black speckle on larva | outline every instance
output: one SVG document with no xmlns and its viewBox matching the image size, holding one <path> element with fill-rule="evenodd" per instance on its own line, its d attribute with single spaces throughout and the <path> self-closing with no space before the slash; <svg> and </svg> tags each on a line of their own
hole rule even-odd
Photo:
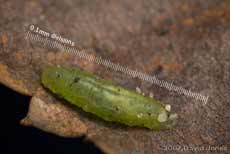
<svg viewBox="0 0 230 154">
<path fill-rule="evenodd" d="M 73 81 L 75 83 L 79 82 L 80 78 L 79 77 L 75 77 Z"/>
<path fill-rule="evenodd" d="M 62 76 L 58 73 L 56 73 L 56 77 L 59 78 Z"/>
<path fill-rule="evenodd" d="M 117 107 L 114 108 L 116 109 L 114 110 L 119 111 L 119 108 Z"/>
</svg>

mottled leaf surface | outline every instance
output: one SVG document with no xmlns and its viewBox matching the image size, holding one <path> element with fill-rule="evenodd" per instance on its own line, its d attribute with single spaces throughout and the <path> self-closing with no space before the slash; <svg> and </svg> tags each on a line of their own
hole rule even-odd
<svg viewBox="0 0 230 154">
<path fill-rule="evenodd" d="M 166 145 L 174 146 L 181 145 L 206 146 L 210 145 L 217 146 L 226 145 L 229 149 L 230 131 L 230 100 L 229 88 L 230 68 L 230 3 L 226 1 L 212 0 L 208 1 L 198 0 L 176 0 L 172 1 L 166 0 L 96 0 L 92 1 L 86 0 L 48 1 L 44 0 L 38 1 L 10 1 L 0 0 L 0 82 L 18 92 L 32 97 L 27 118 L 21 121 L 25 124 L 29 124 L 41 129 L 63 136 L 74 137 L 85 135 L 108 154 L 130 154 L 185 153 L 179 150 L 173 151 L 164 149 Z M 177 127 L 170 131 L 156 132 L 141 128 L 132 128 L 105 122 L 68 104 L 63 100 L 58 99 L 41 87 L 40 76 L 43 69 L 50 65 L 60 65 L 80 68 L 98 75 L 102 78 L 110 80 L 127 88 L 134 89 L 138 86 L 147 96 L 151 92 L 158 99 L 167 104 L 171 104 L 173 110 L 179 114 L 179 121 Z M 85 51 L 94 56 L 99 56 L 151 75 L 155 75 L 160 79 L 191 90 L 209 96 L 209 102 L 204 106 L 201 102 L 136 79 L 130 78 L 79 58 L 67 53 L 52 49 L 41 48 L 24 40 L 26 29 L 31 23 L 47 31 L 56 33 L 74 41 L 79 48 L 94 49 Z M 227 153 L 227 151 L 202 151 L 202 153 Z M 195 153 L 192 151 L 186 151 L 186 153 Z"/>
</svg>

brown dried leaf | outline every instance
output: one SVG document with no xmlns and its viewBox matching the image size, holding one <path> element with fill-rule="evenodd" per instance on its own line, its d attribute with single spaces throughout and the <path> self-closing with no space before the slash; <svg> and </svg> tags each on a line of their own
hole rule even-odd
<svg viewBox="0 0 230 154">
<path fill-rule="evenodd" d="M 145 0 L 117 0 L 107 2 L 107 0 L 93 1 L 79 0 L 57 1 L 54 7 L 50 1 L 25 1 L 21 2 L 14 0 L 3 2 L 0 6 L 1 15 L 0 26 L 0 82 L 20 93 L 32 96 L 28 115 L 22 123 L 35 126 L 41 129 L 61 136 L 76 137 L 84 134 L 108 154 L 132 154 L 183 153 L 184 151 L 164 150 L 165 146 L 185 146 L 191 144 L 195 146 L 213 144 L 217 146 L 224 145 L 229 145 L 230 135 L 228 112 L 230 108 L 229 103 L 230 97 L 229 93 L 230 63 L 230 33 L 229 29 L 230 23 L 230 5 L 228 1 L 212 1 L 192 0 L 187 1 Z M 59 100 L 41 87 L 40 78 L 42 70 L 50 65 L 61 65 L 79 68 L 92 72 L 103 78 L 109 79 L 125 87 L 133 89 L 140 87 L 143 92 L 153 92 L 156 98 L 171 106 L 180 116 L 178 124 L 174 130 L 161 132 L 156 132 L 142 128 L 131 128 L 103 121 L 90 114 L 86 113 L 62 100 Z M 24 38 L 24 29 L 19 29 L 24 25 L 28 26 L 30 24 L 37 24 L 40 28 L 61 34 L 65 37 L 69 38 L 76 42 L 79 48 L 94 48 L 93 52 L 85 51 L 94 56 L 101 56 L 112 61 L 149 74 L 155 74 L 160 78 L 195 91 L 210 96 L 207 106 L 202 106 L 201 102 L 173 93 L 161 88 L 149 85 L 144 82 L 126 77 L 84 60 L 64 52 L 29 45 Z M 218 153 L 227 151 L 213 151 Z M 194 151 L 185 151 L 190 154 Z"/>
</svg>

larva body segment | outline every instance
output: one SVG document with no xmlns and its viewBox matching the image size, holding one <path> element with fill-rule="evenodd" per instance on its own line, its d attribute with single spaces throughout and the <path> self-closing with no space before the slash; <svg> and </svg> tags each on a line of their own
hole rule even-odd
<svg viewBox="0 0 230 154">
<path fill-rule="evenodd" d="M 136 126 L 145 127 L 156 130 L 159 130 L 171 128 L 175 123 L 176 118 L 175 114 L 170 114 L 160 102 L 151 98 L 148 98 L 136 93 L 135 91 L 125 89 L 119 86 L 117 86 L 108 81 L 100 79 L 88 73 L 75 69 L 59 67 L 50 67 L 45 70 L 42 74 L 42 81 L 43 85 L 54 93 L 62 97 L 71 103 L 83 109 L 84 111 L 89 112 L 107 121 L 111 121 L 121 123 L 130 126 Z"/>
</svg>

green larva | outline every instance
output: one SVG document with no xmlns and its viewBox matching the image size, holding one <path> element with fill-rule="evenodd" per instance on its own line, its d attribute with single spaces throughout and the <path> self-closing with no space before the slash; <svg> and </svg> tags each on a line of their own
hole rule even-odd
<svg viewBox="0 0 230 154">
<path fill-rule="evenodd" d="M 133 126 L 146 127 L 155 130 L 161 130 L 171 128 L 175 123 L 176 118 L 176 114 L 170 114 L 168 110 L 167 111 L 168 106 L 163 105 L 158 101 L 151 98 L 145 97 L 131 90 L 128 90 L 121 87 L 113 84 L 110 82 L 105 80 L 99 79 L 93 75 L 83 71 L 76 69 L 67 68 L 59 67 L 48 67 L 42 74 L 42 81 L 43 85 L 54 93 L 62 97 L 71 103 L 81 108 L 85 111 L 93 114 L 107 121 L 111 121 L 121 123 L 129 126 Z"/>
</svg>

